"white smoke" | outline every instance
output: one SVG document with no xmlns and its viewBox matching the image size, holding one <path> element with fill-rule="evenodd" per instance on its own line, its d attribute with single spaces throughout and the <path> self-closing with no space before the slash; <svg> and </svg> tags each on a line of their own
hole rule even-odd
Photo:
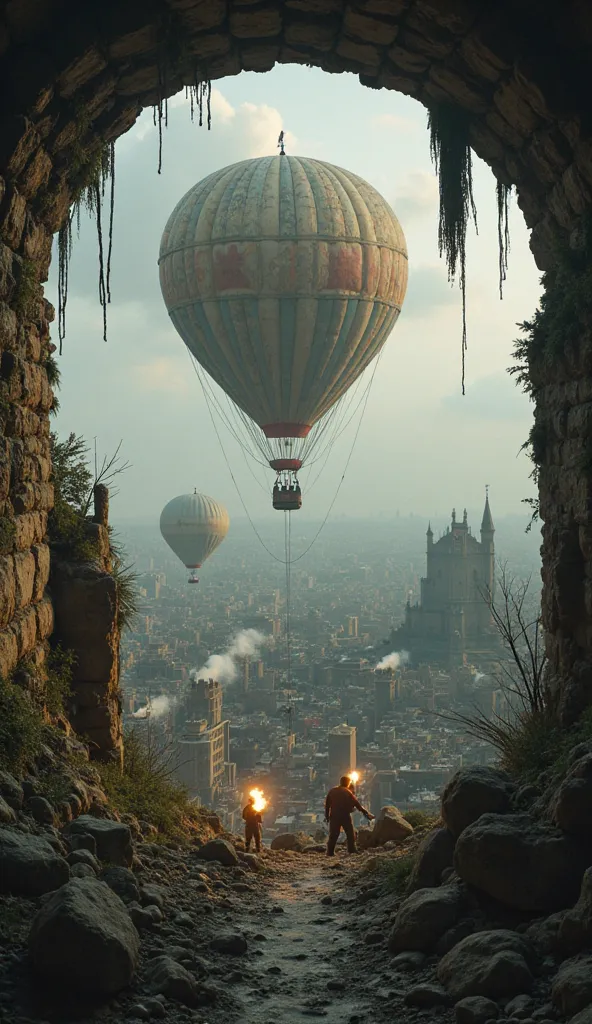
<svg viewBox="0 0 592 1024">
<path fill-rule="evenodd" d="M 478 671 L 476 671 L 473 678 L 474 683 L 478 683 L 483 679 L 485 678 L 485 673 Z"/>
<path fill-rule="evenodd" d="M 375 671 L 390 669 L 394 670 L 408 663 L 410 657 L 409 652 L 403 650 L 399 652 L 393 652 L 383 658 L 375 667 Z"/>
<path fill-rule="evenodd" d="M 171 709 L 172 703 L 169 697 L 162 695 L 148 701 L 146 705 L 133 713 L 132 717 L 138 719 L 145 719 L 149 717 L 157 719 L 167 714 Z"/>
<path fill-rule="evenodd" d="M 234 682 L 238 675 L 236 660 L 242 658 L 258 656 L 260 647 L 265 643 L 265 635 L 254 629 L 247 629 L 239 632 L 232 639 L 225 653 L 211 655 L 205 665 L 199 670 L 194 669 L 189 675 L 195 681 L 212 678 L 223 684 L 228 684 Z"/>
</svg>

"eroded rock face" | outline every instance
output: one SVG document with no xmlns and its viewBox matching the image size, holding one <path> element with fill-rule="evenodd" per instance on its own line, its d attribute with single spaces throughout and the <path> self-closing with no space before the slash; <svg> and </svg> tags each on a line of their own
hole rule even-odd
<svg viewBox="0 0 592 1024">
<path fill-rule="evenodd" d="M 129 984 L 137 967 L 140 943 L 138 934 L 122 902 L 103 882 L 87 879 L 74 879 L 53 894 L 34 919 L 29 938 L 29 950 L 35 972 L 56 988 L 62 987 L 72 988 L 84 996 L 95 998 L 113 995 Z"/>
<path fill-rule="evenodd" d="M 79 834 L 86 834 L 92 836 L 96 843 L 97 855 L 100 860 L 107 863 L 127 867 L 131 866 L 133 858 L 133 848 L 130 827 L 122 823 L 87 815 L 82 815 L 70 825 L 70 833 L 74 835 Z"/>
<path fill-rule="evenodd" d="M 533 980 L 530 967 L 534 962 L 534 954 L 528 943 L 514 932 L 503 930 L 478 932 L 464 939 L 443 957 L 438 966 L 438 978 L 455 1001 L 471 996 L 482 996 L 495 1001 L 531 991 Z"/>
<path fill-rule="evenodd" d="M 466 895 L 460 886 L 453 885 L 435 889 L 425 889 L 416 891 L 404 901 L 398 909 L 389 939 L 389 951 L 394 954 L 410 950 L 426 951 L 433 948 L 441 936 L 458 922 L 466 906 Z"/>
<path fill-rule="evenodd" d="M 2 828 L 0 832 L 0 892 L 16 894 L 31 897 L 39 896 L 57 889 L 69 881 L 70 869 L 66 861 L 45 838 Z"/>
<path fill-rule="evenodd" d="M 454 839 L 451 832 L 446 828 L 439 828 L 432 831 L 422 842 L 418 848 L 409 882 L 409 891 L 439 886 L 442 881 L 442 872 L 453 865 L 454 845 Z"/>
<path fill-rule="evenodd" d="M 536 912 L 549 912 L 568 907 L 577 899 L 583 874 L 591 859 L 585 849 L 574 839 L 554 829 L 535 822 L 526 815 L 508 815 L 486 814 L 464 829 L 457 842 L 454 857 L 455 868 L 462 879 L 506 905 L 520 910 Z"/>
<path fill-rule="evenodd" d="M 507 813 L 511 807 L 511 799 L 515 788 L 506 774 L 495 769 L 483 766 L 474 766 L 458 770 L 442 792 L 441 809 L 443 821 L 455 839 L 459 837 L 462 831 L 486 813 Z"/>
</svg>

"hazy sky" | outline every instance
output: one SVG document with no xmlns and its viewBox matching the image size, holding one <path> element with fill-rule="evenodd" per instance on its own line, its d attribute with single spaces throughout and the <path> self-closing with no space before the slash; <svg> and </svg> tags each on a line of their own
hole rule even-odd
<svg viewBox="0 0 592 1024">
<path fill-rule="evenodd" d="M 498 296 L 496 183 L 487 166 L 475 159 L 475 192 L 479 218 L 479 236 L 471 232 L 468 248 L 468 314 L 467 397 L 460 394 L 461 305 L 458 288 L 451 289 L 437 247 L 438 189 L 430 159 L 426 112 L 420 104 L 396 93 L 364 89 L 353 75 L 329 75 L 315 69 L 281 67 L 266 75 L 245 74 L 220 82 L 212 95 L 212 131 L 193 125 L 183 95 L 170 102 L 161 176 L 157 175 L 158 135 L 149 110 L 116 146 L 116 203 L 109 343 L 103 344 L 101 312 L 97 299 L 97 252 L 95 228 L 84 223 L 73 253 L 57 430 L 98 438 L 99 452 L 110 452 L 122 438 L 124 454 L 134 464 L 122 482 L 113 513 L 118 518 L 158 519 L 162 506 L 174 496 L 196 487 L 224 502 L 232 516 L 243 513 L 183 343 L 171 325 L 160 294 L 157 265 L 160 236 L 173 206 L 194 183 L 218 168 L 243 159 L 273 153 L 281 127 L 289 133 L 288 151 L 338 164 L 366 178 L 387 198 L 401 221 L 408 243 L 410 275 L 404 309 L 384 351 L 335 513 L 358 515 L 416 511 L 427 515 L 448 512 L 452 506 L 481 506 L 484 484 L 490 483 L 493 515 L 525 511 L 520 500 L 533 493 L 528 460 L 519 451 L 531 425 L 532 407 L 506 374 L 518 323 L 532 316 L 541 287 L 522 216 L 515 203 L 512 210 L 510 268 L 502 303 Z M 336 446 L 320 480 L 305 495 L 302 516 L 324 517 L 343 472 L 352 440 L 352 427 Z M 254 480 L 237 447 L 226 438 L 227 451 L 251 515 L 257 520 L 270 514 L 270 499 Z M 56 300 L 55 270 L 48 287 L 48 298 Z"/>
</svg>

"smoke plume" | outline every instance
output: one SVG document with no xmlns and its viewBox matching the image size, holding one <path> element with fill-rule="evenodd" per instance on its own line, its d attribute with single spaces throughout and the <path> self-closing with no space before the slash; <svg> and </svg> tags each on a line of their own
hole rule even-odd
<svg viewBox="0 0 592 1024">
<path fill-rule="evenodd" d="M 265 636 L 255 629 L 247 629 L 239 632 L 232 639 L 225 653 L 211 655 L 205 665 L 200 670 L 194 670 L 190 673 L 191 679 L 197 680 L 213 678 L 223 684 L 229 684 L 236 680 L 238 672 L 236 663 L 237 659 L 258 656 L 260 647 L 265 643 Z"/>
<path fill-rule="evenodd" d="M 150 699 L 146 705 L 133 713 L 132 717 L 138 719 L 152 718 L 157 719 L 163 716 L 169 712 L 172 706 L 171 700 L 165 694 L 152 699 Z"/>
<path fill-rule="evenodd" d="M 399 652 L 393 652 L 383 658 L 375 667 L 375 671 L 390 669 L 396 669 L 408 663 L 409 659 L 409 652 L 403 650 Z"/>
</svg>

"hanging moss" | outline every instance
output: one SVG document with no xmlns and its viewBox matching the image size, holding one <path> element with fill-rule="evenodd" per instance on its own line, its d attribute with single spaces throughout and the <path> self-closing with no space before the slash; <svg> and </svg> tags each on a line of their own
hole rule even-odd
<svg viewBox="0 0 592 1024">
<path fill-rule="evenodd" d="M 31 304 L 37 295 L 39 285 L 37 269 L 34 261 L 26 258 L 20 262 L 20 269 L 14 304 L 14 308 L 17 313 L 22 316 L 26 316 L 29 312 Z"/>
<path fill-rule="evenodd" d="M 503 285 L 507 278 L 508 260 L 510 245 L 509 216 L 509 201 L 513 187 L 498 180 L 496 184 L 496 191 L 498 218 L 498 247 L 499 269 L 499 291 L 500 299 L 503 299 Z"/>
<path fill-rule="evenodd" d="M 95 220 L 97 231 L 99 266 L 98 292 L 103 314 L 103 340 L 107 341 L 107 305 L 110 300 L 110 282 L 115 185 L 115 163 L 114 142 L 102 146 L 87 158 L 81 174 L 81 181 L 74 195 L 68 218 L 58 235 L 58 326 L 59 350 L 61 355 L 66 328 L 66 312 L 68 293 L 69 265 L 71 259 L 74 223 L 79 234 L 81 210 L 85 209 Z M 107 190 L 109 194 L 108 247 L 105 259 L 102 210 Z"/>
<path fill-rule="evenodd" d="M 72 160 L 73 176 L 79 179 L 68 218 L 58 234 L 58 327 L 59 351 L 61 355 L 66 331 L 66 312 L 68 295 L 69 267 L 72 251 L 74 221 L 78 234 L 80 229 L 80 215 L 83 208 L 94 218 L 96 224 L 99 268 L 98 290 L 103 316 L 103 340 L 107 342 L 107 306 L 111 301 L 110 281 L 113 245 L 115 186 L 115 143 L 111 142 L 100 147 L 91 154 L 81 146 L 74 149 Z M 170 62 L 170 38 L 168 44 L 162 44 L 158 60 L 159 98 L 153 109 L 153 124 L 158 127 L 158 175 L 162 170 L 163 131 L 168 125 L 168 111 L 166 69 Z M 190 113 L 192 122 L 198 112 L 200 128 L 203 124 L 205 106 L 207 130 L 211 130 L 211 81 L 196 69 L 193 83 L 186 87 L 186 95 L 190 102 Z M 106 248 L 103 235 L 103 210 L 107 192 L 109 193 L 108 233 Z M 82 111 L 78 118 L 81 138 L 90 126 Z M 179 50 L 177 33 L 174 37 L 175 47 Z M 167 60 L 163 58 L 167 49 Z"/>
<path fill-rule="evenodd" d="M 462 393 L 465 394 L 465 355 L 467 347 L 466 306 L 466 237 L 469 220 L 473 220 L 477 229 L 477 214 L 473 195 L 472 160 L 469 138 L 469 120 L 465 112 L 456 107 L 443 105 L 428 111 L 431 156 L 438 174 L 440 199 L 438 237 L 440 255 L 446 258 L 449 282 L 453 282 L 458 276 L 462 297 L 462 338 L 461 347 L 462 369 Z"/>
</svg>

